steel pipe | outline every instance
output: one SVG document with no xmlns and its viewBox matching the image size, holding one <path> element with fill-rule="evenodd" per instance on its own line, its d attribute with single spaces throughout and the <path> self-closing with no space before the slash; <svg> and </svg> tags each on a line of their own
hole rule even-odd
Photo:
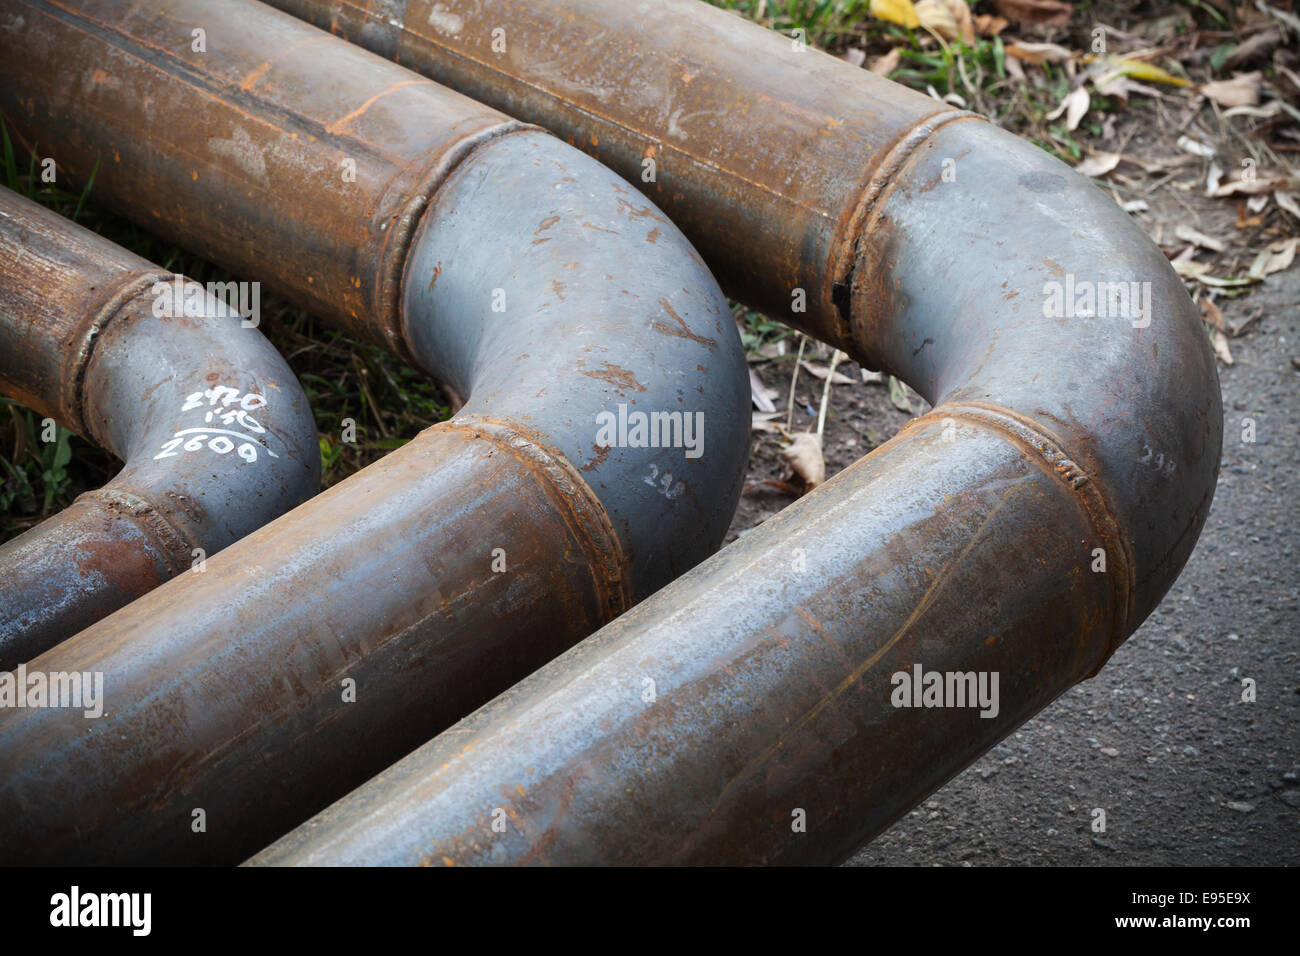
<svg viewBox="0 0 1300 956">
<path fill-rule="evenodd" d="M 8 862 L 237 862 L 718 548 L 738 496 L 747 448 L 749 394 L 743 352 L 725 299 L 696 253 L 660 212 L 598 164 L 554 139 L 258 3 L 184 0 L 146 9 L 132 2 L 9 1 L 4 15 L 23 18 L 22 32 L 0 30 L 0 109 L 12 128 L 80 176 L 102 155 L 96 194 L 165 235 L 285 293 L 357 336 L 387 344 L 470 396 L 458 415 L 208 561 L 207 573 L 172 582 L 37 659 L 42 669 L 103 671 L 113 734 L 86 734 L 80 715 L 54 710 L 0 712 L 0 851 Z M 634 433 L 635 417 L 655 413 L 660 431 Z"/>
<path fill-rule="evenodd" d="M 936 406 L 891 441 L 254 858 L 255 863 L 789 863 L 836 861 L 870 838 L 1077 681 L 1092 675 L 1159 602 L 1190 554 L 1213 499 L 1222 435 L 1217 377 L 1197 310 L 1162 254 L 1106 195 L 1037 148 L 986 123 L 691 0 L 626 5 L 606 0 L 349 2 L 275 1 L 346 36 L 570 138 L 656 196 L 736 293 L 907 381 Z M 973 707 L 965 689 L 994 691 Z M 804 291 L 807 312 L 789 310 Z"/>
<path fill-rule="evenodd" d="M 203 287 L 167 272 L 9 190 L 0 188 L 0 391 L 111 451 L 126 464 L 106 486 L 79 496 L 67 509 L 0 547 L 0 669 L 10 670 L 186 570 L 206 570 L 206 558 L 313 495 L 319 488 L 319 445 L 305 395 L 285 362 L 263 336 Z"/>
</svg>

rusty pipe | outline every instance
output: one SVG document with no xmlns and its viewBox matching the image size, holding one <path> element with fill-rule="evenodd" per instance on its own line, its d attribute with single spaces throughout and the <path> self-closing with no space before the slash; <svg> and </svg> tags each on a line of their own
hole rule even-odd
<svg viewBox="0 0 1300 956">
<path fill-rule="evenodd" d="M 254 863 L 780 863 L 836 861 L 878 832 L 1077 681 L 1092 675 L 1157 604 L 1189 556 L 1213 498 L 1222 436 L 1218 380 L 1196 309 L 1162 254 L 1102 192 L 1035 147 L 988 124 L 695 1 L 625 4 L 597 0 L 388 2 L 275 2 L 579 143 L 658 199 L 736 293 L 907 381 L 936 406 L 900 435 L 257 856 Z M 965 700 L 966 675 L 998 686 L 997 704 L 936 706 Z M 505 50 L 492 49 L 495 28 L 505 31 Z M 788 308 L 801 288 L 809 309 Z"/>
<path fill-rule="evenodd" d="M 103 671 L 113 735 L 86 734 L 80 714 L 50 709 L 0 712 L 0 852 L 8 862 L 236 862 L 370 776 L 718 548 L 738 497 L 747 448 L 749 394 L 744 359 L 728 305 L 704 264 L 665 216 L 600 165 L 560 142 L 261 4 L 5 1 L 1 17 L 22 17 L 22 31 L 0 30 L 0 108 L 11 129 L 83 177 L 101 155 L 96 195 L 166 236 L 288 295 L 358 337 L 386 344 L 470 396 L 460 414 L 209 560 L 206 572 L 169 583 L 32 662 L 45 671 Z M 653 445 L 631 419 L 647 412 L 665 416 Z M 688 443 L 686 415 L 706 423 Z"/>
<path fill-rule="evenodd" d="M 319 446 L 305 396 L 285 362 L 262 335 L 200 286 L 159 268 L 9 190 L 0 188 L 0 391 L 104 447 L 126 463 L 106 486 L 79 496 L 67 509 L 0 547 L 0 669 L 10 670 L 184 571 L 205 568 L 206 558 L 313 495 L 319 487 Z"/>
</svg>

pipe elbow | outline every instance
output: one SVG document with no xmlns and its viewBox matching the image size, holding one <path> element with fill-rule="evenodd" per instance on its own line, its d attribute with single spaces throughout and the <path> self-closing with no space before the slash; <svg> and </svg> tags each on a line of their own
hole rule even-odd
<svg viewBox="0 0 1300 956">
<path fill-rule="evenodd" d="M 466 158 L 440 188 L 416 230 L 405 268 L 402 294 L 404 335 L 411 351 L 428 370 L 469 397 L 453 423 L 497 430 L 505 440 L 524 444 L 561 471 L 570 504 L 585 484 L 617 537 L 629 600 L 641 600 L 718 549 L 739 498 L 748 449 L 749 393 L 745 359 L 728 303 L 692 246 L 662 212 L 600 164 L 542 131 L 523 129 L 491 139 Z"/>
<path fill-rule="evenodd" d="M 1001 432 L 1060 475 L 1061 494 L 1076 495 L 1089 517 L 1121 610 L 1107 654 L 1134 630 L 1158 603 L 1190 556 L 1215 490 L 1222 438 L 1222 416 L 1217 374 L 1199 313 L 1164 254 L 1103 191 L 1037 147 L 967 113 L 929 119 L 929 128 L 880 165 L 894 172 L 869 188 L 858 215 L 861 237 L 852 254 L 848 321 L 856 344 L 879 365 L 903 377 L 936 406 L 928 417 L 955 429 L 967 425 Z"/>
<path fill-rule="evenodd" d="M 67 342 L 50 339 L 33 314 L 5 313 L 6 328 L 39 332 L 31 347 L 38 361 L 62 351 L 62 375 L 37 395 L 44 410 L 122 459 L 125 466 L 108 484 L 79 497 L 69 508 L 0 548 L 0 666 L 10 667 L 33 658 L 176 575 L 196 567 L 213 554 L 312 496 L 319 487 L 319 443 L 305 394 L 282 357 L 260 333 L 196 283 L 151 268 L 141 260 L 17 197 L 0 196 L 10 224 L 52 241 L 53 274 L 72 284 L 87 268 L 109 264 L 102 308 L 77 318 L 78 331 Z"/>
<path fill-rule="evenodd" d="M 147 500 L 180 536 L 211 555 L 316 494 L 320 478 L 319 442 L 305 392 L 282 357 L 257 329 L 196 283 L 168 274 L 129 303 L 101 333 L 87 368 L 84 419 L 88 432 L 125 461 L 124 468 L 105 489 Z M 185 306 L 178 304 L 184 289 L 189 291 Z"/>
</svg>

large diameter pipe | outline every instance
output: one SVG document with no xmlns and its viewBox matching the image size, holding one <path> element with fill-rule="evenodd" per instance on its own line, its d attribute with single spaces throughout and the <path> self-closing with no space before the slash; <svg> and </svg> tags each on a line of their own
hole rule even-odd
<svg viewBox="0 0 1300 956">
<path fill-rule="evenodd" d="M 659 197 L 741 295 L 771 308 L 804 287 L 810 310 L 792 318 L 870 364 L 899 374 L 936 406 L 899 436 L 259 855 L 258 863 L 420 863 L 828 862 L 849 854 L 1075 682 L 1093 674 L 1160 600 L 1189 556 L 1213 498 L 1222 434 L 1217 376 L 1196 309 L 1163 255 L 1105 194 L 1029 143 L 932 101 L 695 2 L 623 5 L 589 0 L 455 2 L 380 4 L 384 25 L 353 4 L 293 2 L 289 5 L 521 115 L 548 124 L 629 174 L 648 152 L 659 158 L 657 183 L 632 180 Z M 490 56 L 492 28 L 504 28 L 509 52 Z M 970 707 L 979 680 L 990 700 Z"/>
<path fill-rule="evenodd" d="M 720 543 L 739 493 L 746 454 L 749 394 L 744 358 L 725 297 L 680 232 L 632 189 L 579 151 L 258 3 L 185 0 L 146 10 L 128 2 L 58 4 L 8 3 L 24 17 L 22 40 L 0 28 L 0 109 L 21 137 L 84 175 L 101 154 L 96 194 L 172 238 L 263 279 L 361 337 L 388 343 L 469 396 L 460 414 L 208 561 L 206 573 L 171 582 L 32 662 L 44 670 L 103 672 L 113 734 L 87 734 L 79 714 L 53 709 L 0 712 L 0 853 L 7 862 L 238 862 L 711 553 Z M 668 429 L 651 442 L 643 418 L 654 412 Z M 192 30 L 204 30 L 206 52 L 193 51 Z"/>
<path fill-rule="evenodd" d="M 0 669 L 11 670 L 183 571 L 205 571 L 206 558 L 313 495 L 319 487 L 319 450 L 315 426 L 303 392 L 285 362 L 262 335 L 200 286 L 159 268 L 9 190 L 0 188 L 0 391 L 110 450 L 126 465 L 105 487 L 81 495 L 68 508 L 0 547 Z"/>
<path fill-rule="evenodd" d="M 271 0 L 279 6 L 527 121 L 538 122 L 586 150 L 656 200 L 703 252 L 724 285 L 750 302 L 879 368 L 894 372 L 927 397 L 989 401 L 1060 432 L 1067 455 L 1110 489 L 1105 501 L 1137 550 L 1135 627 L 1171 585 L 1196 540 L 1190 517 L 1212 494 L 1216 454 L 1192 468 L 1168 462 L 1182 448 L 1216 442 L 1217 420 L 1202 421 L 1209 402 L 1218 402 L 1217 376 L 1182 285 L 1134 224 L 1087 182 L 1028 143 L 984 121 L 696 0 L 630 4 L 609 0 L 392 0 L 360 5 L 350 0 Z M 1106 292 L 1123 293 L 1123 308 L 1147 319 L 1085 322 L 1089 289 L 1094 313 L 1118 308 Z M 1107 414 L 1117 391 L 1132 386 L 1140 399 L 1128 414 Z M 1054 286 L 1066 293 L 1072 298 L 1067 314 L 1048 316 Z M 982 370 L 1002 391 L 967 380 L 988 356 Z M 1145 446 L 1161 468 L 1134 468 Z M 1013 347 L 990 345 L 1007 340 L 1016 322 L 1025 330 Z M 990 291 L 985 312 L 974 313 L 975 295 Z M 1079 414 L 1081 400 L 1093 405 L 1096 415 Z M 1172 355 L 1159 337 L 1178 343 Z M 1153 418 L 1153 405 L 1173 405 Z"/>
</svg>

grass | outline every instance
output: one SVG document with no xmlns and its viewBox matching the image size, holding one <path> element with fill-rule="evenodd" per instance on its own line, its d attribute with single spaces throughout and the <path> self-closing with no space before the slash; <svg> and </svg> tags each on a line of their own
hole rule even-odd
<svg viewBox="0 0 1300 956">
<path fill-rule="evenodd" d="M 865 52 L 868 61 L 898 48 L 901 62 L 888 78 L 923 93 L 959 97 L 962 106 L 988 116 L 1005 129 L 1026 137 L 1056 157 L 1077 162 L 1081 155 L 1081 147 L 1062 121 L 1048 123 L 1045 118 L 1068 92 L 1068 81 L 1062 69 L 1046 66 L 1046 85 L 1018 82 L 1007 74 L 1005 45 L 1002 37 L 977 37 L 974 46 L 957 41 L 942 43 L 923 29 L 909 29 L 872 17 L 869 0 L 707 0 L 714 5 L 735 12 L 788 36 L 801 29 L 808 44 L 840 57 L 852 47 Z M 1091 3 L 1076 3 L 1075 23 L 1088 23 Z M 993 13 L 991 3 L 967 0 L 974 13 Z"/>
</svg>

